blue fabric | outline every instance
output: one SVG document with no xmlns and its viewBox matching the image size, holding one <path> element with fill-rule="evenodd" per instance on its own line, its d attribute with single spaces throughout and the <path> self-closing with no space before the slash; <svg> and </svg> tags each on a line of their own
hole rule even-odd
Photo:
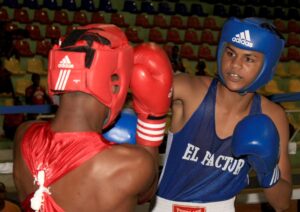
<svg viewBox="0 0 300 212">
<path fill-rule="evenodd" d="M 280 94 L 276 94 L 268 96 L 269 99 L 274 102 L 287 102 L 300 101 L 300 92 L 296 92 L 292 93 L 288 93 Z"/>
<path fill-rule="evenodd" d="M 190 119 L 185 125 L 182 130 L 174 134 L 169 134 L 166 156 L 166 163 L 163 170 L 158 190 L 157 195 L 168 200 L 192 202 L 209 202 L 226 200 L 234 196 L 248 185 L 248 173 L 250 166 L 247 162 L 242 159 L 233 158 L 231 151 L 232 136 L 222 139 L 217 136 L 215 129 L 215 111 L 217 80 L 214 80 L 211 85 L 203 101 L 195 111 Z M 250 114 L 257 114 L 261 113 L 261 100 L 259 95 L 255 94 L 253 103 L 251 109 Z"/>
<path fill-rule="evenodd" d="M 56 108 L 56 106 L 52 105 L 23 105 L 21 106 L 0 106 L 0 114 L 10 114 L 27 113 L 31 113 L 35 114 L 40 113 L 51 113 L 55 112 Z"/>
</svg>

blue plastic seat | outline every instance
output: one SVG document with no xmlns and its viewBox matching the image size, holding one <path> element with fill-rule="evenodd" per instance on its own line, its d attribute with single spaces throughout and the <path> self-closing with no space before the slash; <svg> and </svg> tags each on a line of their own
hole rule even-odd
<svg viewBox="0 0 300 212">
<path fill-rule="evenodd" d="M 245 6 L 244 9 L 243 16 L 246 17 L 256 17 L 257 16 L 255 8 L 252 6 Z"/>
<path fill-rule="evenodd" d="M 96 11 L 96 9 L 94 5 L 93 0 L 87 0 L 89 1 L 85 0 L 81 0 L 81 7 L 80 9 L 88 11 Z"/>
<path fill-rule="evenodd" d="M 76 11 L 78 9 L 76 3 L 76 1 L 74 0 L 63 0 L 62 3 L 62 8 L 70 11 Z"/>
<path fill-rule="evenodd" d="M 17 2 L 19 1 L 17 0 L 4 0 L 3 3 L 3 5 L 11 8 L 20 8 L 23 6 Z"/>
<path fill-rule="evenodd" d="M 299 11 L 295 8 L 289 8 L 288 11 L 287 19 L 291 19 L 300 20 L 300 16 Z"/>
<path fill-rule="evenodd" d="M 190 11 L 191 15 L 198 15 L 196 16 L 204 17 L 208 15 L 208 14 L 203 11 L 203 8 L 201 4 L 194 3 L 192 4 L 191 5 Z"/>
<path fill-rule="evenodd" d="M 37 0 L 24 0 L 23 6 L 26 7 L 33 9 L 39 9 L 40 7 L 40 6 Z"/>
<path fill-rule="evenodd" d="M 59 7 L 56 0 L 44 0 L 43 7 L 46 8 L 50 9 L 51 10 L 55 10 L 59 9 Z"/>
<path fill-rule="evenodd" d="M 189 16 L 190 14 L 190 13 L 187 8 L 187 7 L 184 3 L 180 2 L 179 2 L 175 4 L 175 13 L 179 14 L 183 16 Z"/>
<path fill-rule="evenodd" d="M 171 8 L 168 2 L 159 2 L 158 5 L 158 13 L 160 13 L 168 15 L 174 15 L 175 13 Z"/>
<path fill-rule="evenodd" d="M 139 11 L 137 7 L 136 2 L 133 0 L 125 0 L 124 3 L 123 7 L 123 11 L 131 13 L 139 13 Z"/>
<path fill-rule="evenodd" d="M 240 6 L 236 5 L 230 5 L 228 15 L 231 16 L 237 17 L 240 18 L 243 16 Z"/>
<path fill-rule="evenodd" d="M 259 8 L 258 16 L 260 17 L 272 19 L 273 17 L 273 15 L 271 11 L 268 7 L 264 6 L 263 6 Z"/>
<path fill-rule="evenodd" d="M 227 17 L 227 16 L 226 7 L 225 9 L 224 5 L 220 4 L 216 4 L 213 9 L 213 14 L 214 16 Z"/>
<path fill-rule="evenodd" d="M 273 16 L 280 19 L 286 20 L 287 18 L 287 16 L 284 10 L 285 9 L 281 7 L 278 7 L 274 8 Z"/>
<path fill-rule="evenodd" d="M 150 1 L 142 1 L 141 6 L 141 12 L 143 12 L 149 14 L 157 14 L 157 12 L 155 8 L 154 7 L 153 3 Z"/>
<path fill-rule="evenodd" d="M 110 13 L 118 12 L 117 11 L 117 10 L 113 8 L 111 0 L 101 0 L 99 5 L 99 9 L 100 11 L 104 11 Z"/>
</svg>

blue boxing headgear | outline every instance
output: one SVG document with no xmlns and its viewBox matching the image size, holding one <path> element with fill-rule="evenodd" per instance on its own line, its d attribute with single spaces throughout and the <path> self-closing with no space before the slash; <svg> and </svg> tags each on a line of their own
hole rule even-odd
<svg viewBox="0 0 300 212">
<path fill-rule="evenodd" d="M 246 18 L 241 20 L 236 18 L 231 18 L 227 21 L 226 21 L 223 27 L 222 32 L 219 43 L 217 55 L 218 71 L 219 77 L 223 84 L 225 84 L 223 75 L 222 74 L 221 65 L 222 57 L 226 43 L 230 43 L 236 47 L 247 50 L 258 51 L 264 55 L 264 62 L 260 72 L 252 83 L 238 92 L 243 93 L 254 92 L 261 87 L 268 83 L 272 78 L 275 72 L 276 66 L 278 62 L 285 44 L 283 37 L 277 32 L 274 26 L 271 22 L 265 19 L 255 18 Z"/>
</svg>

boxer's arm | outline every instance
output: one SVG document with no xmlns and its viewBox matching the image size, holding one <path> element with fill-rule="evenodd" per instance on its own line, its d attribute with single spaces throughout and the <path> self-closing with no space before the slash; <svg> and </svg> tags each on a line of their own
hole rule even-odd
<svg viewBox="0 0 300 212">
<path fill-rule="evenodd" d="M 173 80 L 173 86 L 172 109 L 171 130 L 173 133 L 177 132 L 182 128 L 202 101 L 206 93 L 211 82 L 211 78 L 206 76 L 196 77 L 191 75 L 187 73 L 181 73 L 179 74 L 175 74 Z"/>
<path fill-rule="evenodd" d="M 280 138 L 280 156 L 278 165 L 281 173 L 281 177 L 277 184 L 270 188 L 264 189 L 265 195 L 268 201 L 276 211 L 281 211 L 288 208 L 291 198 L 292 189 L 291 170 L 291 166 L 288 155 L 289 128 L 288 124 L 288 120 L 284 111 L 277 105 L 271 105 L 271 107 L 266 110 L 266 114 L 270 116 L 275 124 L 278 130 Z"/>
<path fill-rule="evenodd" d="M 23 160 L 21 148 L 21 143 L 25 133 L 30 126 L 37 121 L 26 121 L 28 122 L 23 122 L 18 128 L 15 134 L 14 140 L 13 151 L 13 175 L 14 183 L 18 192 L 18 196 L 19 200 L 24 200 L 27 196 L 25 191 L 27 187 L 31 186 L 33 181 L 30 173 L 24 160 Z M 27 183 L 21 183 L 23 182 L 29 182 Z"/>
</svg>

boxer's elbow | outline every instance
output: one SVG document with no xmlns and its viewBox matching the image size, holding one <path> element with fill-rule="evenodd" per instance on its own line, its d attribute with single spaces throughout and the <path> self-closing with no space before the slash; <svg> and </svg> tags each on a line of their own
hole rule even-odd
<svg viewBox="0 0 300 212">
<path fill-rule="evenodd" d="M 281 179 L 275 186 L 271 188 L 265 189 L 265 193 L 267 198 L 269 202 L 275 210 L 276 211 L 283 211 L 287 210 L 290 206 L 291 200 L 292 191 L 292 187 L 291 184 L 286 181 Z"/>
</svg>

